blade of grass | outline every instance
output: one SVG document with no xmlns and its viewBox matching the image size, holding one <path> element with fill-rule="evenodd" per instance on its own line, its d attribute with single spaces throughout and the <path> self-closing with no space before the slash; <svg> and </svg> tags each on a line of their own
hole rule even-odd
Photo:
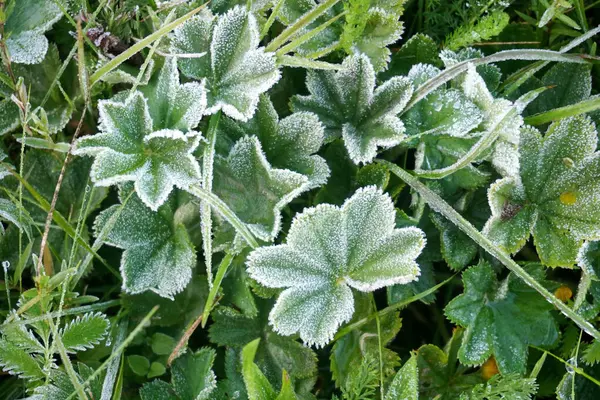
<svg viewBox="0 0 600 400">
<path fill-rule="evenodd" d="M 215 300 L 224 277 L 233 259 L 233 254 L 226 253 L 219 266 L 215 278 L 214 283 L 210 290 L 203 312 L 202 317 L 202 328 L 205 327 L 208 320 L 209 315 L 213 308 L 215 304 Z"/>
<path fill-rule="evenodd" d="M 499 249 L 486 237 L 482 234 L 468 221 L 438 195 L 422 183 L 414 176 L 396 165 L 384 160 L 375 160 L 379 163 L 388 167 L 391 172 L 406 183 L 423 198 L 432 209 L 445 217 L 465 233 L 480 246 L 504 265 L 529 286 L 535 290 L 545 299 L 592 337 L 600 340 L 600 332 L 590 323 L 557 298 L 531 276 L 506 253 Z"/>
<path fill-rule="evenodd" d="M 97 70 L 90 78 L 90 85 L 92 86 L 100 80 L 103 76 L 116 68 L 131 57 L 144 48 L 150 45 L 155 41 L 169 33 L 206 7 L 208 2 L 170 23 L 165 25 L 158 30 L 136 43 L 125 51 L 114 58 Z"/>
<path fill-rule="evenodd" d="M 279 65 L 295 68 L 317 69 L 326 70 L 339 70 L 342 68 L 340 64 L 334 64 L 326 62 L 313 60 L 297 56 L 281 55 L 277 60 Z"/>
<path fill-rule="evenodd" d="M 335 22 L 341 17 L 346 15 L 346 12 L 343 12 L 333 17 L 324 23 L 313 29 L 301 35 L 286 45 L 280 48 L 276 53 L 279 56 L 292 52 L 304 43 L 311 39 L 324 30 L 329 26 Z"/>
<path fill-rule="evenodd" d="M 525 123 L 531 125 L 541 125 L 561 119 L 586 113 L 600 109 L 600 96 L 595 96 L 593 97 L 578 103 L 567 106 L 558 108 L 545 112 L 533 115 L 525 118 Z"/>
</svg>

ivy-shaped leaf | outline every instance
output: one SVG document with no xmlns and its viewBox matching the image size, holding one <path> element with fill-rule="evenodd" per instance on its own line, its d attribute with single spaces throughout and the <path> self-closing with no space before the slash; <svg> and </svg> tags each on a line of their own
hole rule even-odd
<svg viewBox="0 0 600 400">
<path fill-rule="evenodd" d="M 461 363 L 468 365 L 480 365 L 493 354 L 500 370 L 504 374 L 525 372 L 529 345 L 546 346 L 555 344 L 559 338 L 556 323 L 551 314 L 552 306 L 534 290 L 511 274 L 505 281 L 499 283 L 493 270 L 488 264 L 482 263 L 463 272 L 464 293 L 451 301 L 445 308 L 446 315 L 454 323 L 466 328 L 458 355 Z M 529 269 L 539 281 L 544 279 L 542 269 Z"/>
<path fill-rule="evenodd" d="M 155 212 L 146 207 L 142 201 L 128 188 L 121 188 L 120 193 L 121 205 L 115 205 L 105 210 L 96 218 L 94 226 L 96 237 L 100 235 L 107 224 L 112 226 L 105 238 L 105 243 L 125 250 L 122 256 L 120 269 L 123 280 L 123 291 L 134 294 L 150 290 L 164 297 L 172 298 L 176 294 L 184 289 L 191 278 L 193 268 L 196 264 L 196 256 L 194 248 L 190 241 L 185 227 L 173 220 L 177 205 L 175 195 Z"/>
<path fill-rule="evenodd" d="M 192 153 L 199 146 L 200 135 L 194 131 L 185 134 L 178 130 L 168 129 L 154 131 L 147 101 L 139 91 L 123 102 L 101 101 L 98 106 L 101 120 L 100 127 L 101 133 L 77 139 L 74 154 L 91 155 L 95 158 L 91 173 L 92 180 L 99 186 L 108 186 L 121 182 L 134 181 L 137 194 L 146 205 L 155 211 L 164 203 L 175 186 L 185 188 L 200 181 L 200 168 Z"/>
<path fill-rule="evenodd" d="M 227 158 L 219 157 L 215 159 L 213 191 L 229 206 L 257 237 L 265 241 L 272 241 L 276 236 L 281 228 L 281 209 L 303 191 L 308 183 L 307 177 L 298 173 L 283 169 L 276 169 L 271 166 L 264 155 L 261 144 L 255 136 L 245 136 L 238 140 L 231 150 Z"/>
<path fill-rule="evenodd" d="M 295 113 L 280 120 L 270 99 L 265 95 L 261 95 L 256 112 L 251 120 L 245 123 L 241 123 L 231 119 L 225 119 L 219 125 L 220 129 L 224 135 L 219 135 L 219 140 L 235 141 L 246 135 L 257 135 L 268 160 L 274 168 L 288 169 L 307 176 L 309 181 L 306 189 L 312 189 L 325 183 L 330 173 L 329 167 L 323 158 L 315 154 L 322 146 L 324 135 L 324 128 L 315 114 L 304 112 Z"/>
<path fill-rule="evenodd" d="M 310 345 L 324 346 L 330 341 L 340 325 L 350 319 L 355 311 L 351 287 L 367 292 L 398 283 L 409 283 L 419 276 L 419 267 L 414 261 L 424 247 L 425 239 L 421 230 L 414 228 L 395 229 L 395 211 L 390 197 L 374 187 L 367 187 L 358 191 L 340 207 L 324 204 L 306 210 L 301 214 L 295 217 L 288 234 L 286 244 L 259 248 L 251 253 L 247 262 L 250 276 L 267 287 L 286 288 L 279 297 L 268 319 L 276 331 L 285 336 L 298 332 L 303 341 Z"/>
<path fill-rule="evenodd" d="M 311 96 L 296 96 L 292 98 L 292 108 L 296 111 L 310 111 L 318 115 L 326 130 L 326 139 L 330 141 L 342 135 L 351 159 L 357 164 L 361 162 L 367 163 L 373 160 L 377 154 L 378 147 L 392 147 L 404 140 L 404 125 L 396 115 L 404 108 L 411 96 L 413 89 L 409 80 L 404 77 L 394 77 L 375 89 L 375 74 L 369 59 L 364 55 L 359 54 L 345 59 L 341 70 L 336 73 L 329 71 L 308 71 L 307 84 Z"/>
<path fill-rule="evenodd" d="M 185 54 L 192 53 L 196 54 L 207 53 L 204 57 L 198 58 L 182 59 L 178 62 L 182 72 L 187 76 L 194 79 L 207 79 L 208 99 L 208 107 L 205 114 L 213 114 L 220 110 L 232 118 L 243 121 L 250 119 L 254 113 L 259 100 L 259 95 L 265 92 L 279 80 L 280 74 L 276 64 L 274 54 L 265 52 L 264 47 L 258 47 L 260 39 L 256 18 L 243 7 L 237 6 L 217 18 L 207 12 L 191 19 L 175 31 L 172 45 L 174 53 Z"/>
<path fill-rule="evenodd" d="M 181 356 L 174 361 L 171 372 L 171 384 L 160 380 L 156 380 L 144 384 L 140 391 L 141 400 L 207 400 L 212 399 L 211 395 L 216 387 L 216 377 L 212 369 L 216 354 L 214 350 L 209 348 L 203 348 L 194 353 L 187 353 Z"/>
<path fill-rule="evenodd" d="M 544 137 L 536 130 L 532 128 L 522 130 L 519 150 L 520 174 L 518 178 L 506 178 L 495 183 L 489 190 L 488 194 L 492 216 L 485 225 L 484 232 L 493 242 L 508 252 L 514 253 L 522 247 L 532 233 L 541 262 L 549 266 L 572 267 L 584 239 L 595 240 L 600 238 L 600 198 L 596 195 L 600 189 L 600 153 L 595 152 L 597 144 L 597 132 L 589 119 L 584 117 L 573 117 L 553 123 L 548 129 Z"/>
<path fill-rule="evenodd" d="M 23 64 L 36 64 L 42 62 L 45 56 L 49 46 L 48 41 L 44 35 L 52 26 L 56 22 L 62 17 L 62 12 L 58 5 L 52 1 L 40 0 L 19 0 L 14 2 L 14 6 L 7 18 L 4 29 L 5 35 L 7 36 L 6 43 L 12 62 Z"/>
<path fill-rule="evenodd" d="M 109 326 L 109 322 L 105 315 L 101 313 L 88 313 L 80 317 L 78 317 L 66 325 L 60 332 L 61 339 L 66 350 L 70 352 L 83 351 L 92 348 L 102 340 L 108 331 Z"/>
</svg>

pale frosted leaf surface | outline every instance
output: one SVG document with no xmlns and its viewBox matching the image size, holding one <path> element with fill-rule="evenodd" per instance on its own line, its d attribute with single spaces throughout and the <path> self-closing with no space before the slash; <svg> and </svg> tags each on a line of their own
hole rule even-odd
<svg viewBox="0 0 600 400">
<path fill-rule="evenodd" d="M 265 94 L 261 96 L 256 112 L 252 119 L 247 122 L 241 122 L 230 119 L 223 119 L 219 125 L 220 133 L 218 140 L 221 153 L 228 151 L 234 142 L 245 135 L 257 135 L 267 159 L 273 167 L 290 170 L 307 176 L 309 181 L 305 189 L 311 189 L 326 183 L 330 171 L 324 159 L 316 154 L 322 146 L 324 138 L 324 129 L 316 114 L 305 112 L 298 112 L 280 120 L 270 99 Z"/>
<path fill-rule="evenodd" d="M 579 250 L 577 258 L 577 263 L 579 267 L 595 280 L 600 280 L 600 241 L 592 241 L 590 242 L 586 242 Z"/>
<path fill-rule="evenodd" d="M 357 164 L 371 162 L 376 155 L 379 147 L 388 148 L 399 144 L 404 138 L 404 124 L 396 115 L 405 107 L 413 92 L 412 83 L 405 77 L 393 77 L 375 90 L 375 73 L 367 55 L 359 54 L 345 59 L 342 65 L 343 69 L 334 74 L 329 71 L 310 72 L 307 77 L 307 86 L 311 94 L 307 96 L 296 96 L 292 98 L 292 108 L 296 111 L 308 111 L 317 114 L 326 129 L 326 140 L 330 141 L 338 137 L 342 136 L 351 159 Z"/>
<path fill-rule="evenodd" d="M 308 183 L 307 177 L 296 172 L 284 169 L 273 168 L 266 158 L 260 142 L 256 136 L 244 136 L 237 141 L 226 158 L 219 156 L 215 159 L 214 183 L 213 190 L 236 214 L 249 228 L 256 236 L 265 241 L 272 241 L 276 236 L 281 228 L 281 210 L 304 190 Z"/>
<path fill-rule="evenodd" d="M 250 120 L 256 109 L 260 94 L 265 92 L 279 80 L 280 73 L 276 65 L 274 54 L 265 52 L 264 47 L 259 47 L 259 33 L 256 18 L 243 7 L 237 6 L 220 16 L 214 17 L 207 13 L 190 20 L 175 31 L 175 38 L 172 49 L 174 53 L 185 54 L 208 53 L 204 57 L 197 59 L 180 59 L 179 63 L 185 75 L 195 79 L 206 78 L 208 93 L 208 107 L 205 113 L 212 114 L 221 110 L 230 117 L 242 121 Z"/>
<path fill-rule="evenodd" d="M 419 390 L 419 381 L 418 374 L 417 357 L 416 355 L 412 355 L 409 360 L 405 363 L 395 376 L 386 393 L 385 400 L 396 400 L 400 399 L 407 400 L 418 400 Z"/>
<path fill-rule="evenodd" d="M 43 0 L 19 0 L 14 3 L 14 7 L 7 20 L 4 29 L 5 34 L 8 36 L 6 43 L 12 62 L 23 64 L 38 64 L 42 62 L 45 56 L 49 46 L 44 34 L 56 22 L 62 17 L 62 11 L 55 2 Z"/>
<path fill-rule="evenodd" d="M 584 240 L 597 240 L 600 236 L 600 196 L 600 156 L 596 153 L 597 133 L 592 122 L 586 117 L 572 117 L 553 123 L 543 137 L 537 130 L 529 128 L 522 130 L 519 153 L 520 161 L 520 178 L 513 180 L 512 189 L 501 183 L 492 186 L 489 195 L 492 217 L 486 225 L 486 232 L 494 241 L 502 243 L 501 237 L 513 240 L 514 246 L 505 247 L 507 251 L 515 252 L 525 243 L 531 231 L 541 260 L 545 265 L 571 267 Z M 516 235 L 515 228 L 521 233 Z"/>
<path fill-rule="evenodd" d="M 196 82 L 180 84 L 179 74 L 176 58 L 171 57 L 165 60 L 165 64 L 159 73 L 148 84 L 140 89 L 147 100 L 149 114 L 152 119 L 154 130 L 171 129 L 187 132 L 192 131 L 198 124 L 204 113 L 207 101 L 204 85 Z"/>
<path fill-rule="evenodd" d="M 549 346 L 555 344 L 558 339 L 557 325 L 551 313 L 554 308 L 535 291 L 512 275 L 508 276 L 505 281 L 499 283 L 493 270 L 487 263 L 482 263 L 469 269 L 463 273 L 464 293 L 451 301 L 445 308 L 446 316 L 454 323 L 466 328 L 458 355 L 461 362 L 466 365 L 480 365 L 493 353 L 501 373 L 524 373 L 526 368 L 528 345 Z M 545 279 L 540 266 L 527 269 L 539 280 Z"/>
<path fill-rule="evenodd" d="M 77 317 L 66 325 L 60 332 L 61 339 L 67 351 L 74 353 L 78 351 L 84 351 L 91 348 L 100 343 L 108 331 L 110 324 L 105 315 L 101 313 L 88 313 Z"/>
<path fill-rule="evenodd" d="M 184 226 L 173 221 L 176 206 L 174 196 L 154 213 L 133 193 L 124 206 L 115 205 L 102 212 L 96 219 L 94 229 L 97 237 L 107 224 L 114 224 L 107 236 L 105 243 L 125 250 L 122 256 L 120 269 L 123 280 L 123 291 L 134 294 L 150 290 L 164 297 L 171 298 L 184 289 L 191 278 L 192 269 L 197 264 L 195 251 Z M 120 195 L 123 202 L 131 192 L 129 183 L 126 188 L 121 188 Z"/>
<path fill-rule="evenodd" d="M 4 135 L 16 129 L 20 125 L 19 121 L 19 110 L 17 105 L 9 98 L 0 101 L 0 136 Z"/>
<path fill-rule="evenodd" d="M 285 244 L 257 249 L 250 254 L 247 264 L 250 276 L 268 287 L 285 287 L 270 315 L 270 322 L 278 333 L 288 335 L 298 332 L 305 343 L 323 346 L 329 342 L 341 324 L 348 321 L 353 316 L 354 304 L 351 286 L 362 291 L 370 291 L 397 283 L 405 283 L 416 280 L 420 272 L 415 260 L 425 245 L 424 233 L 415 228 L 395 229 L 395 212 L 391 198 L 375 187 L 371 186 L 359 190 L 340 207 L 324 204 L 308 209 L 294 218 Z"/>
<path fill-rule="evenodd" d="M 154 210 L 164 203 L 174 187 L 186 188 L 200 180 L 200 166 L 192 154 L 199 144 L 200 138 L 199 134 L 193 131 L 185 134 L 178 130 L 166 129 L 153 132 L 153 123 L 146 100 L 140 92 L 137 92 L 123 103 L 102 100 L 99 105 L 100 115 L 100 133 L 78 139 L 74 154 L 95 156 L 91 174 L 92 179 L 98 186 L 108 186 L 121 182 L 134 181 L 136 191 L 142 201 L 149 207 Z"/>
</svg>

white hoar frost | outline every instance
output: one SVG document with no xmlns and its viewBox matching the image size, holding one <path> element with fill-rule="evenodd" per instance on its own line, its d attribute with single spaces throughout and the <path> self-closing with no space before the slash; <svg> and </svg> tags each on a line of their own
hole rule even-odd
<svg viewBox="0 0 600 400">
<path fill-rule="evenodd" d="M 407 283 L 417 279 L 421 272 L 415 261 L 425 245 L 425 236 L 419 228 L 395 229 L 395 211 L 391 198 L 376 187 L 370 186 L 359 190 L 340 207 L 324 204 L 308 209 L 294 218 L 285 244 L 259 248 L 251 253 L 247 263 L 250 276 L 265 286 L 273 288 L 286 288 L 279 297 L 269 316 L 270 322 L 276 331 L 284 335 L 290 335 L 298 332 L 303 341 L 309 345 L 324 346 L 330 341 L 341 324 L 350 320 L 354 312 L 354 305 L 351 287 L 366 292 L 395 284 Z"/>
</svg>

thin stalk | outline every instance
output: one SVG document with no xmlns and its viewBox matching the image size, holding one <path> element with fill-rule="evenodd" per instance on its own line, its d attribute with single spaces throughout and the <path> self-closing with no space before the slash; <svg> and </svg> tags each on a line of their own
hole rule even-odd
<svg viewBox="0 0 600 400">
<path fill-rule="evenodd" d="M 63 317 L 71 315 L 75 315 L 97 311 L 121 305 L 121 300 L 111 300 L 110 301 L 72 308 L 69 308 L 60 312 L 56 312 L 48 313 L 44 315 L 27 319 L 20 319 L 5 323 L 1 326 L 5 327 L 13 325 L 30 325 L 37 322 L 49 320 L 50 319 Z"/>
<path fill-rule="evenodd" d="M 296 56 L 283 55 L 279 57 L 278 56 L 277 61 L 279 65 L 295 68 L 317 69 L 324 70 L 332 70 L 336 71 L 342 69 L 341 64 L 334 64 L 326 62 L 313 60 L 302 57 Z"/>
<path fill-rule="evenodd" d="M 588 63 L 588 59 L 592 59 L 593 57 L 584 55 L 564 54 L 561 52 L 547 50 L 528 49 L 524 50 L 511 50 L 501 51 L 492 55 L 475 59 L 466 60 L 448 68 L 436 76 L 427 81 L 415 90 L 411 99 L 401 114 L 406 113 L 409 109 L 433 91 L 466 71 L 470 63 L 476 66 L 492 63 L 513 60 L 538 60 L 577 63 Z"/>
<path fill-rule="evenodd" d="M 379 366 L 380 378 L 380 394 L 381 400 L 384 400 L 384 374 L 383 369 L 384 365 L 383 358 L 383 346 L 381 336 L 381 327 L 379 315 L 377 312 L 377 306 L 374 297 L 373 293 L 371 291 L 370 296 L 373 307 L 375 310 L 375 318 L 377 331 L 378 345 Z"/>
<path fill-rule="evenodd" d="M 531 125 L 539 125 L 565 118 L 591 112 L 600 109 L 600 96 L 596 96 L 578 103 L 558 108 L 545 112 L 533 115 L 525 118 L 525 123 Z"/>
<path fill-rule="evenodd" d="M 202 316 L 202 328 L 204 328 L 207 322 L 209 315 L 212 310 L 214 306 L 217 295 L 223 280 L 228 269 L 233 259 L 233 255 L 229 253 L 226 253 L 218 268 L 217 273 L 215 277 L 214 283 L 209 293 Z"/>
<path fill-rule="evenodd" d="M 587 294 L 592 282 L 592 277 L 588 274 L 582 268 L 582 273 L 578 287 L 576 296 L 574 302 L 573 309 L 578 310 L 583 304 L 586 298 Z"/>
<path fill-rule="evenodd" d="M 217 135 L 217 130 L 222 112 L 220 110 L 212 115 L 209 122 L 209 126 L 207 134 L 207 142 L 203 152 L 202 183 L 202 188 L 208 192 L 212 193 L 212 187 L 214 164 L 215 150 Z M 200 206 L 201 230 L 204 255 L 209 287 L 213 286 L 212 279 L 212 218 L 210 205 L 202 200 Z"/>
<path fill-rule="evenodd" d="M 187 187 L 187 191 L 201 200 L 206 202 L 222 216 L 225 220 L 231 224 L 234 228 L 245 240 L 251 248 L 259 247 L 258 243 L 251 232 L 247 227 L 227 205 L 222 200 L 212 193 L 207 191 L 200 187 L 196 186 Z"/>
<path fill-rule="evenodd" d="M 83 383 L 82 386 L 86 387 L 100 375 L 104 369 L 106 369 L 113 360 L 121 355 L 125 349 L 133 340 L 146 326 L 150 321 L 152 317 L 157 311 L 160 306 L 156 305 L 150 311 L 120 345 L 115 349 L 113 351 L 107 359 L 101 364 L 99 368 L 94 371 Z M 76 392 L 72 392 L 65 400 L 69 400 L 73 398 Z"/>
<path fill-rule="evenodd" d="M 56 336 L 54 339 L 53 344 L 56 343 L 57 348 L 62 361 L 68 376 L 74 388 L 76 393 L 80 400 L 89 400 L 85 392 L 84 388 L 79 379 L 75 371 L 60 337 Z M 56 327 L 53 328 L 56 329 Z"/>
<path fill-rule="evenodd" d="M 279 0 L 275 7 L 273 9 L 262 30 L 260 34 L 261 39 L 265 37 L 273 24 L 281 8 L 285 2 L 285 0 Z"/>
<path fill-rule="evenodd" d="M 584 377 L 599 386 L 600 386 L 600 381 L 586 373 L 584 370 L 572 364 L 558 356 L 552 353 L 545 349 L 532 345 L 530 347 L 543 352 L 549 355 L 562 363 L 566 366 L 571 369 L 576 373 Z"/>
<path fill-rule="evenodd" d="M 468 221 L 463 217 L 438 195 L 422 183 L 415 177 L 403 169 L 392 163 L 382 160 L 377 160 L 377 162 L 388 167 L 391 172 L 405 182 L 423 198 L 433 210 L 443 215 L 465 233 L 486 251 L 493 256 L 529 286 L 535 290 L 550 303 L 587 333 L 596 339 L 600 340 L 600 332 L 589 322 L 579 315 L 557 298 L 531 276 L 506 253 L 498 248 L 486 237 L 482 234 Z"/>
<path fill-rule="evenodd" d="M 118 359 L 115 358 L 107 368 L 107 371 L 103 383 L 102 391 L 100 400 L 111 400 L 113 393 L 118 372 L 120 363 Z M 128 319 L 124 319 L 119 323 L 118 331 L 113 348 L 117 348 L 124 340 L 126 336 L 128 324 Z"/>
<path fill-rule="evenodd" d="M 185 22 L 206 7 L 207 3 L 206 3 L 201 6 L 189 12 L 183 16 L 168 24 L 163 26 L 158 30 L 136 43 L 125 51 L 114 58 L 100 68 L 90 77 L 90 85 L 92 86 L 96 83 L 106 74 L 110 72 L 141 50 L 150 45 L 155 41 L 167 34 Z"/>
<path fill-rule="evenodd" d="M 279 49 L 276 53 L 279 57 L 280 56 L 293 51 L 306 42 L 314 37 L 336 21 L 343 16 L 347 14 L 345 11 L 333 17 L 324 23 L 313 29 L 301 35 L 286 45 Z"/>
<path fill-rule="evenodd" d="M 389 306 L 383 309 L 344 327 L 338 331 L 334 338 L 334 342 L 371 321 L 377 317 L 382 317 L 390 313 L 398 310 L 433 293 L 451 281 L 457 275 L 455 274 L 449 278 L 438 284 L 422 292 L 408 298 L 402 301 Z"/>
<path fill-rule="evenodd" d="M 311 23 L 340 1 L 338 0 L 327 0 L 305 14 L 282 32 L 266 46 L 266 52 L 273 52 L 277 50 L 293 36 L 298 32 Z"/>
</svg>

